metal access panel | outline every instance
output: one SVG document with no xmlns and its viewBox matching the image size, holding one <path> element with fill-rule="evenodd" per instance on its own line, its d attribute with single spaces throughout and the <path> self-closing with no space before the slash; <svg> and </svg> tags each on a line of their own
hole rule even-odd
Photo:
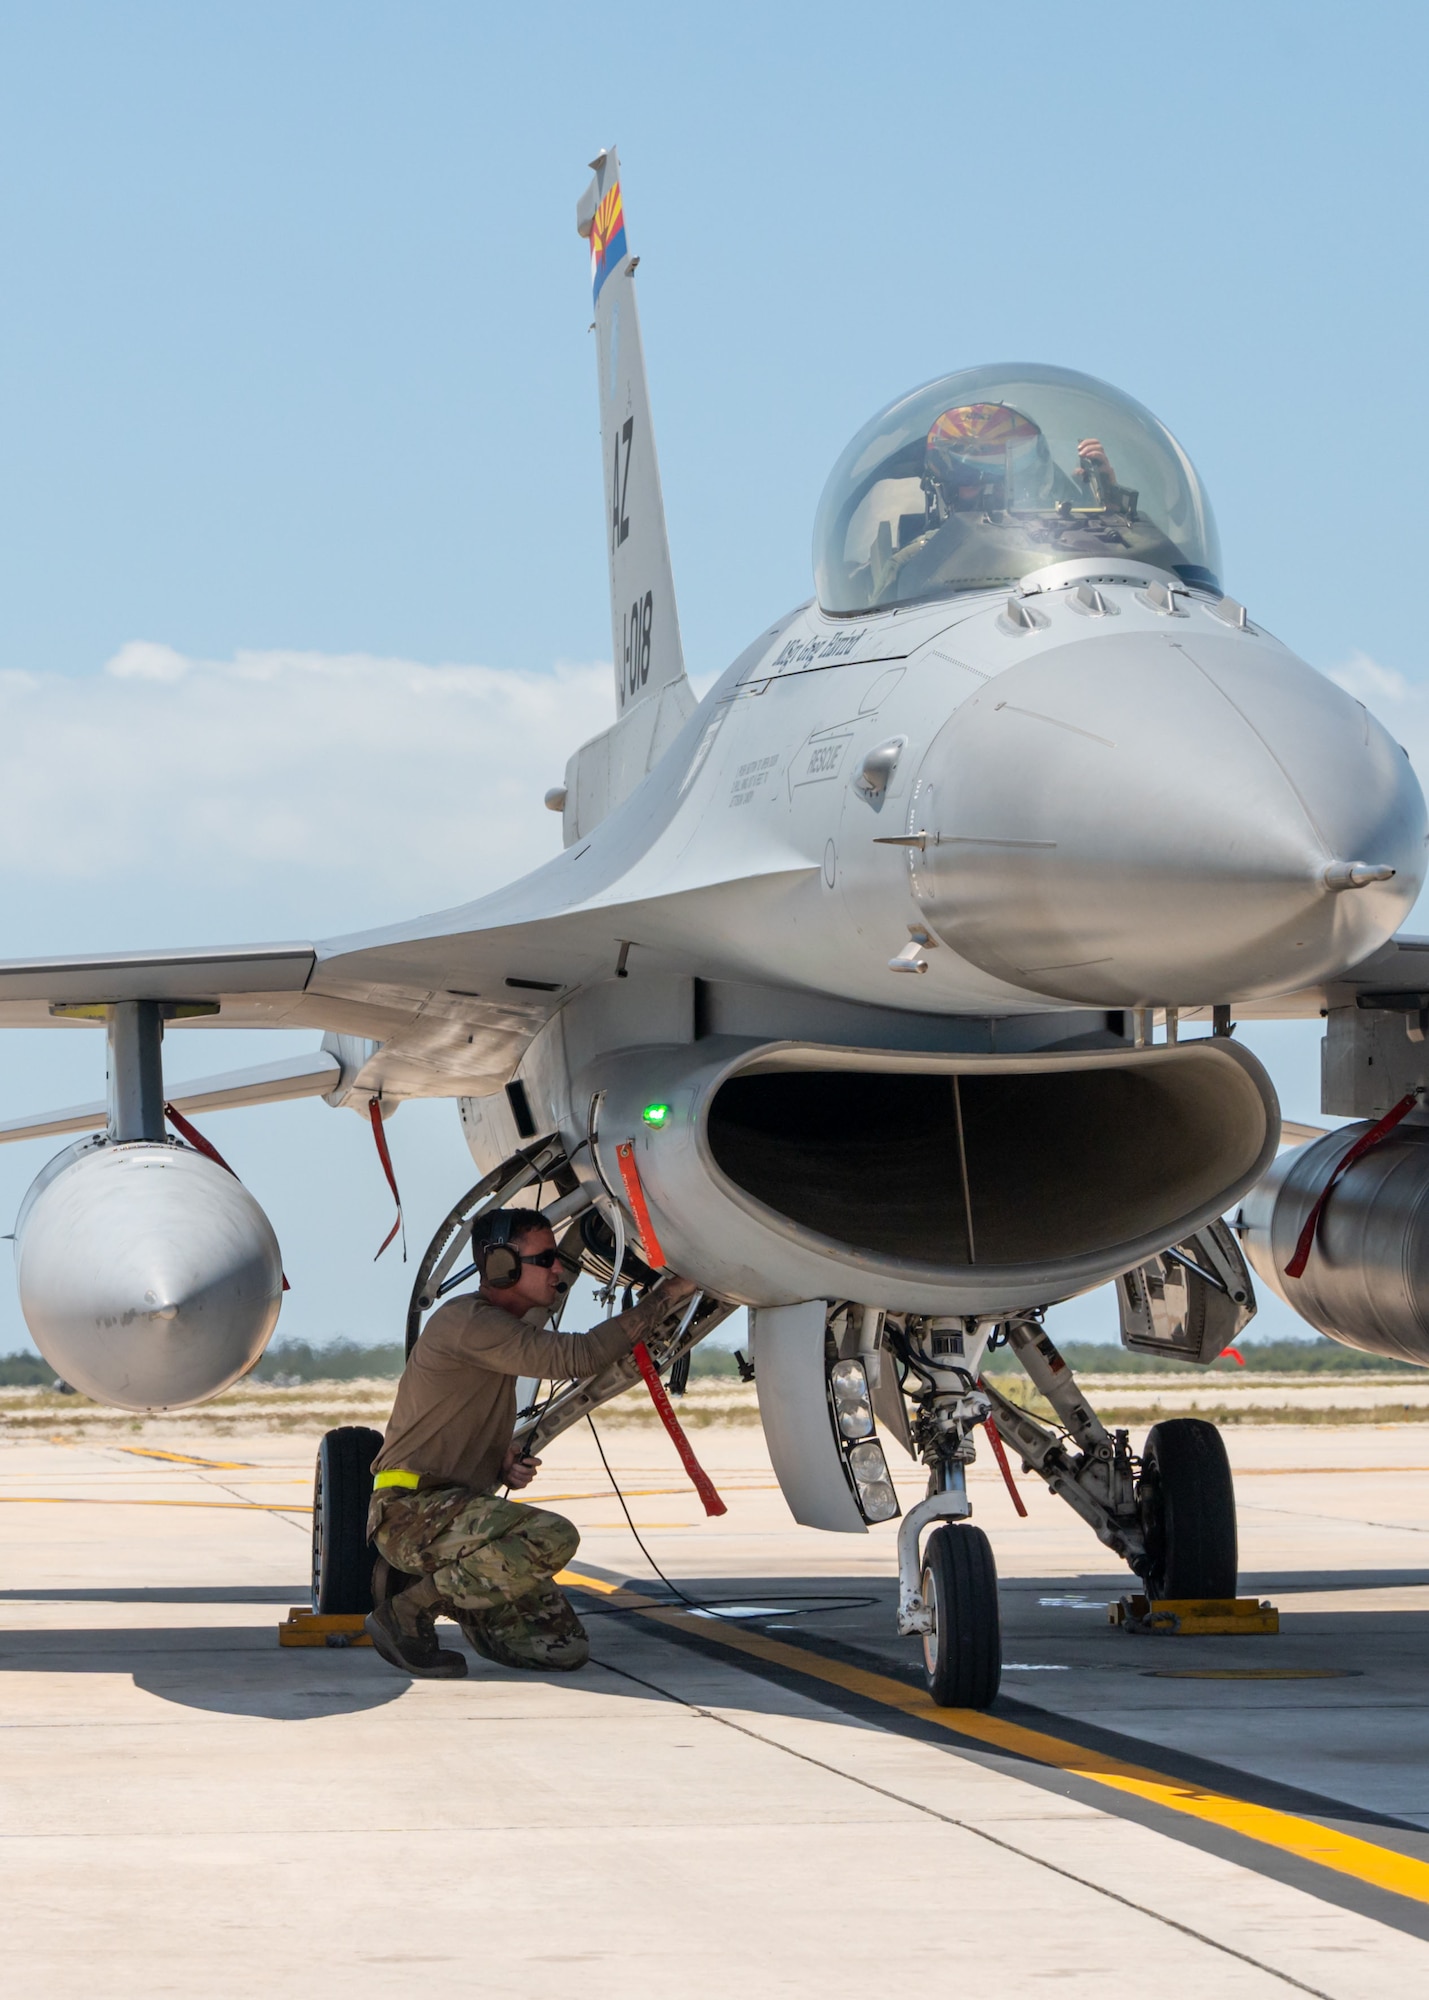
<svg viewBox="0 0 1429 2000">
<path fill-rule="evenodd" d="M 1256 1305 L 1251 1278 L 1239 1246 L 1225 1221 L 1219 1220 L 1161 1254 L 1121 1275 L 1116 1282 L 1123 1346 L 1129 1351 L 1209 1366 L 1254 1316 Z"/>
<path fill-rule="evenodd" d="M 1425 1034 L 1425 1015 L 1415 1003 L 1423 1001 L 1429 1013 L 1428 990 L 1380 996 L 1395 1005 L 1336 1007 L 1329 1011 L 1321 1053 L 1321 1109 L 1328 1115 L 1356 1118 L 1379 1118 L 1412 1089 L 1429 1083 L 1429 1040 Z"/>
<path fill-rule="evenodd" d="M 829 1413 L 825 1340 L 827 1301 L 815 1300 L 786 1306 L 750 1309 L 751 1340 L 761 1421 L 776 1477 L 796 1522 L 832 1532 L 866 1533 L 866 1527 L 851 1491 Z"/>
</svg>

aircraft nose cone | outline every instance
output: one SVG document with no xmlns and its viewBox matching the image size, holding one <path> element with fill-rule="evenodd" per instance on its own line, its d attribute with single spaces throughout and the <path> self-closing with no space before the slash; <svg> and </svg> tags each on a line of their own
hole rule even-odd
<svg viewBox="0 0 1429 2000">
<path fill-rule="evenodd" d="M 928 835 L 925 851 L 911 850 L 915 889 L 932 929 L 970 962 L 1027 991 L 1094 1005 L 1195 1004 L 1280 995 L 1349 967 L 1390 937 L 1414 902 L 1425 873 L 1425 801 L 1405 754 L 1364 707 L 1273 641 L 1253 633 L 1206 634 L 1189 622 L 1183 633 L 1100 634 L 1045 651 L 1002 672 L 954 714 L 930 748 L 913 802 L 914 826 Z"/>
</svg>

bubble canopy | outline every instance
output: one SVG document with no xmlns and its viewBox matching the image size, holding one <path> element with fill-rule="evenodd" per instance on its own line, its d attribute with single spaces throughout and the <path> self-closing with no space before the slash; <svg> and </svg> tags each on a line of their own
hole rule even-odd
<svg viewBox="0 0 1429 2000">
<path fill-rule="evenodd" d="M 1220 592 L 1218 542 L 1211 509 L 1194 468 L 1176 440 L 1148 410 L 1104 382 L 1067 370 L 1031 364 L 973 368 L 943 377 L 893 402 L 857 434 L 834 467 L 820 501 L 813 535 L 818 602 L 826 612 L 851 614 L 1009 585 L 1054 563 L 1089 557 L 1116 565 L 1139 562 L 1175 573 L 1190 585 Z"/>
</svg>

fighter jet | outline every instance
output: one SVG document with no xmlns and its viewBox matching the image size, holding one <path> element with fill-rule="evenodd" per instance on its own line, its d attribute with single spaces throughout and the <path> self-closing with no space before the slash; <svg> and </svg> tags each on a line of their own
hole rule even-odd
<svg viewBox="0 0 1429 2000">
<path fill-rule="evenodd" d="M 141 952 L 0 965 L 0 1026 L 89 1021 L 107 1032 L 107 1099 L 2 1128 L 3 1139 L 82 1132 L 29 1190 L 14 1232 L 19 1298 L 36 1344 L 62 1377 L 101 1402 L 165 1410 L 213 1397 L 253 1367 L 278 1320 L 283 1275 L 272 1227 L 188 1121 L 203 1109 L 313 1094 L 382 1123 L 406 1097 L 452 1098 L 479 1172 L 419 1262 L 407 1332 L 469 1275 L 472 1224 L 490 1206 L 540 1201 L 570 1270 L 638 1295 L 668 1266 L 702 1289 L 649 1343 L 666 1377 L 732 1309 L 748 1307 L 758 1403 L 778 1481 L 799 1522 L 847 1534 L 900 1515 L 887 1450 L 921 1461 L 929 1493 L 899 1524 L 899 1629 L 919 1636 L 936 1698 L 985 1706 L 999 1683 L 995 1570 L 965 1480 L 980 1430 L 1067 1501 L 1158 1601 L 1234 1594 L 1235 1502 L 1219 1433 L 1195 1419 L 1158 1423 L 1140 1445 L 1101 1423 L 1042 1324 L 1049 1305 L 1116 1279 L 1126 1344 L 1208 1364 L 1255 1310 L 1247 1259 L 1314 1325 L 1348 1343 L 1429 1363 L 1429 1263 L 1417 1254 L 1429 1188 L 1429 941 L 1395 937 L 1425 878 L 1426 805 L 1405 753 L 1360 703 L 1305 664 L 1225 591 L 1211 507 L 1186 451 L 1152 413 L 1105 383 L 1047 364 L 967 366 L 915 389 L 872 417 L 833 465 L 813 527 L 814 596 L 762 632 L 699 700 L 684 667 L 618 161 L 602 151 L 577 212 L 593 288 L 616 720 L 573 754 L 545 802 L 563 818 L 562 854 L 477 902 L 325 943 Z M 1234 1034 L 1238 1018 L 1326 1016 L 1326 1109 L 1363 1121 L 1277 1158 L 1282 1126 L 1270 1077 Z M 368 1432 L 325 1439 L 314 1531 L 319 1608 L 363 1610 Z M 162 1033 L 202 1024 L 322 1031 L 314 1056 L 220 1077 L 165 1098 Z M 635 1360 L 531 1398 L 520 1422 L 535 1447 L 636 1380 Z M 990 1349 L 1007 1347 L 1053 1412 L 1039 1420 L 983 1370 Z"/>
</svg>

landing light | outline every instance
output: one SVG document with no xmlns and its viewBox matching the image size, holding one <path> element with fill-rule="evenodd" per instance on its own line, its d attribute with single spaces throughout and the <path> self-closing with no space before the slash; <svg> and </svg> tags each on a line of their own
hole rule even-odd
<svg viewBox="0 0 1429 2000">
<path fill-rule="evenodd" d="M 655 1129 L 662 1129 L 669 1121 L 673 1111 L 669 1103 L 655 1102 L 644 1107 L 641 1116 L 646 1125 Z"/>
<path fill-rule="evenodd" d="M 866 1520 L 872 1523 L 891 1519 L 899 1513 L 898 1503 L 881 1446 L 875 1441 L 870 1440 L 853 1446 L 848 1455 L 848 1464 L 854 1480 L 859 1506 Z"/>
<path fill-rule="evenodd" d="M 838 1362 L 830 1372 L 830 1386 L 838 1428 L 843 1438 L 850 1440 L 872 1436 L 875 1428 L 865 1369 L 858 1360 Z"/>
</svg>

